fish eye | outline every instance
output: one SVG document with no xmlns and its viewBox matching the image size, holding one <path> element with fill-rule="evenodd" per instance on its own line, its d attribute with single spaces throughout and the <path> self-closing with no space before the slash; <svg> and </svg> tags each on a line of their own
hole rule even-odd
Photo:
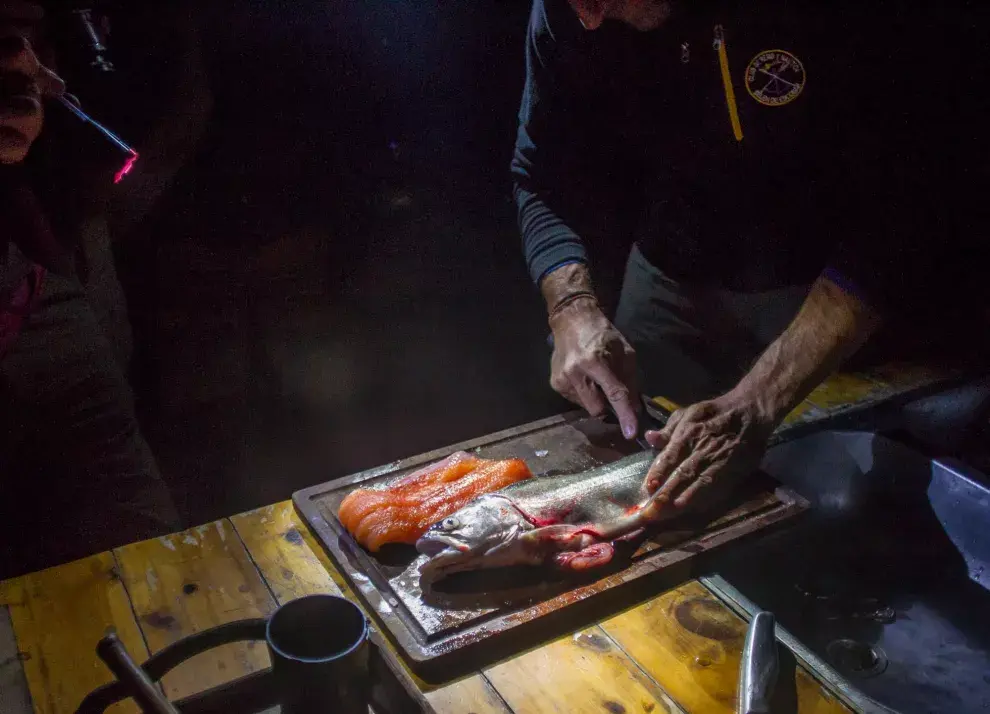
<svg viewBox="0 0 990 714">
<path fill-rule="evenodd" d="M 442 530 L 449 531 L 455 530 L 459 526 L 459 522 L 454 518 L 445 518 L 440 525 Z"/>
</svg>

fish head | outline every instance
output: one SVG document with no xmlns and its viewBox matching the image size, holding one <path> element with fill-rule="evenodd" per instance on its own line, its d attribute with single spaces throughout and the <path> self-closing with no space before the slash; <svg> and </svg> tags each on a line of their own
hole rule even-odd
<svg viewBox="0 0 990 714">
<path fill-rule="evenodd" d="M 417 550 L 430 558 L 420 569 L 423 574 L 436 578 L 453 572 L 525 564 L 538 564 L 540 560 L 521 536 L 533 529 L 533 525 L 528 521 L 510 499 L 497 494 L 489 494 L 476 499 L 455 513 L 434 524 L 416 543 Z"/>
</svg>

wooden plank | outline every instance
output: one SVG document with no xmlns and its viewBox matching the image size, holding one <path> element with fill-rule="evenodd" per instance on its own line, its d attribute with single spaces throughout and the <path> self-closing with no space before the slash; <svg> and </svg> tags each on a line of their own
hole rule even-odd
<svg viewBox="0 0 990 714">
<path fill-rule="evenodd" d="M 291 501 L 287 501 L 231 517 L 231 520 L 238 535 L 263 577 L 280 603 L 308 594 L 319 593 L 341 594 L 355 601 L 359 601 L 333 566 L 325 552 L 299 517 Z M 462 714 L 469 711 L 478 714 L 503 714 L 507 711 L 481 675 L 475 675 L 427 694 L 429 700 L 438 713 Z M 420 689 L 427 689 L 428 685 L 409 673 Z"/>
<path fill-rule="evenodd" d="M 179 533 L 125 546 L 115 551 L 122 577 L 149 648 L 155 652 L 185 636 L 235 620 L 267 616 L 275 609 L 275 602 L 229 521 L 221 520 Z M 169 673 L 163 680 L 166 695 L 173 701 L 269 666 L 269 659 L 264 642 L 243 642 L 223 646 L 198 656 Z"/>
<path fill-rule="evenodd" d="M 747 624 L 698 582 L 691 581 L 602 624 L 603 630 L 651 676 L 687 713 L 731 714 L 735 711 L 736 693 L 740 660 Z M 783 669 L 777 687 L 780 696 L 789 696 L 796 703 L 788 710 L 803 714 L 836 714 L 849 711 L 803 669 L 799 667 L 793 670 L 792 682 L 786 682 L 787 668 Z"/>
<path fill-rule="evenodd" d="M 540 714 L 554 712 L 577 714 L 672 712 L 681 711 L 651 679 L 596 626 L 562 638 L 487 669 L 485 674 L 500 696 L 515 714 Z"/>
<path fill-rule="evenodd" d="M 898 392 L 905 391 L 932 384 L 941 380 L 954 376 L 954 371 L 941 369 L 926 365 L 906 363 L 887 363 L 866 369 L 863 374 L 869 379 L 885 385 Z"/>
<path fill-rule="evenodd" d="M 425 694 L 436 714 L 512 714 L 485 677 L 481 675 L 473 675 L 465 679 Z"/>
<path fill-rule="evenodd" d="M 875 400 L 884 389 L 885 385 L 874 381 L 861 375 L 844 373 L 835 373 L 828 378 L 808 395 L 807 400 L 820 409 L 827 411 L 838 410 L 866 402 Z"/>
<path fill-rule="evenodd" d="M 55 714 L 74 711 L 83 698 L 95 688 L 112 680 L 113 676 L 96 655 L 95 645 L 109 630 L 115 630 L 132 656 L 142 662 L 147 656 L 147 651 L 111 553 L 102 553 L 63 565 L 0 583 L 0 602 L 8 607 L 33 705 L 36 714 Z M 117 713 L 139 711 L 131 701 L 119 703 L 109 711 Z"/>
<path fill-rule="evenodd" d="M 341 595 L 343 582 L 326 555 L 297 515 L 290 500 L 231 517 L 231 521 L 238 535 L 278 602 L 282 603 L 308 594 L 323 593 Z M 339 585 L 334 579 L 334 575 L 342 581 Z"/>
<path fill-rule="evenodd" d="M 809 400 L 804 400 L 795 407 L 782 421 L 782 425 L 780 430 L 799 424 L 817 420 L 825 416 L 825 413 L 818 409 Z"/>
</svg>

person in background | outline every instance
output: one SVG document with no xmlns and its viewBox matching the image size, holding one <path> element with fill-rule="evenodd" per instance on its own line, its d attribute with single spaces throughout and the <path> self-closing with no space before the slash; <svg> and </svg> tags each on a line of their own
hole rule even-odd
<svg viewBox="0 0 990 714">
<path fill-rule="evenodd" d="M 698 507 L 717 499 L 758 465 L 774 428 L 813 388 L 848 359 L 895 343 L 909 356 L 919 357 L 938 342 L 938 328 L 960 321 L 969 339 L 941 345 L 986 365 L 986 303 L 976 296 L 979 273 L 970 256 L 986 228 L 976 186 L 986 179 L 988 153 L 975 145 L 985 133 L 986 93 L 973 90 L 987 74 L 972 10 L 960 2 L 919 11 L 897 3 L 703 3 L 656 0 L 534 0 L 526 41 L 526 73 L 512 173 L 524 250 L 531 274 L 544 296 L 554 340 L 550 385 L 594 415 L 611 406 L 627 439 L 637 435 L 639 387 L 681 405 L 663 429 L 645 436 L 660 451 L 647 476 L 647 487 L 664 508 Z M 615 321 L 604 312 L 592 281 L 592 257 L 603 242 L 622 240 L 625 234 L 634 238 Z"/>
<path fill-rule="evenodd" d="M 64 83 L 41 60 L 52 61 L 42 34 L 44 16 L 38 6 L 18 0 L 0 0 L 0 234 L 0 512 L 0 572 L 24 571 L 178 528 L 177 513 L 135 417 L 132 394 L 125 377 L 126 356 L 115 350 L 92 307 L 80 279 L 71 219 L 81 214 L 57 198 L 87 194 L 99 182 L 112 182 L 113 172 L 75 171 L 74 158 L 83 150 L 77 139 L 52 128 L 57 106 L 47 101 L 65 92 Z"/>
</svg>

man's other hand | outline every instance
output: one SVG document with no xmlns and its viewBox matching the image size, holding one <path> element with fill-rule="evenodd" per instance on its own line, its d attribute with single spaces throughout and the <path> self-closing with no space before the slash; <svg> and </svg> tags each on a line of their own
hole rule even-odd
<svg viewBox="0 0 990 714">
<path fill-rule="evenodd" d="M 7 164 L 17 163 L 23 160 L 42 130 L 44 109 L 42 101 L 47 96 L 59 96 L 64 90 L 64 82 L 53 72 L 42 65 L 31 44 L 31 39 L 44 14 L 37 5 L 19 0 L 0 0 L 0 163 Z"/>
<path fill-rule="evenodd" d="M 663 430 L 646 432 L 646 440 L 660 451 L 646 477 L 646 489 L 654 494 L 652 502 L 660 513 L 682 510 L 690 505 L 692 510 L 704 509 L 724 499 L 739 482 L 757 469 L 774 426 L 773 420 L 765 416 L 754 401 L 731 393 L 709 401 L 704 401 L 674 412 Z"/>
<path fill-rule="evenodd" d="M 636 367 L 634 349 L 604 315 L 592 297 L 578 299 L 563 308 L 550 320 L 554 338 L 554 350 L 551 363 L 551 386 L 564 397 L 582 406 L 593 416 L 601 414 L 609 402 L 619 419 L 623 434 L 629 440 L 637 434 L 638 393 L 635 382 Z"/>
</svg>

